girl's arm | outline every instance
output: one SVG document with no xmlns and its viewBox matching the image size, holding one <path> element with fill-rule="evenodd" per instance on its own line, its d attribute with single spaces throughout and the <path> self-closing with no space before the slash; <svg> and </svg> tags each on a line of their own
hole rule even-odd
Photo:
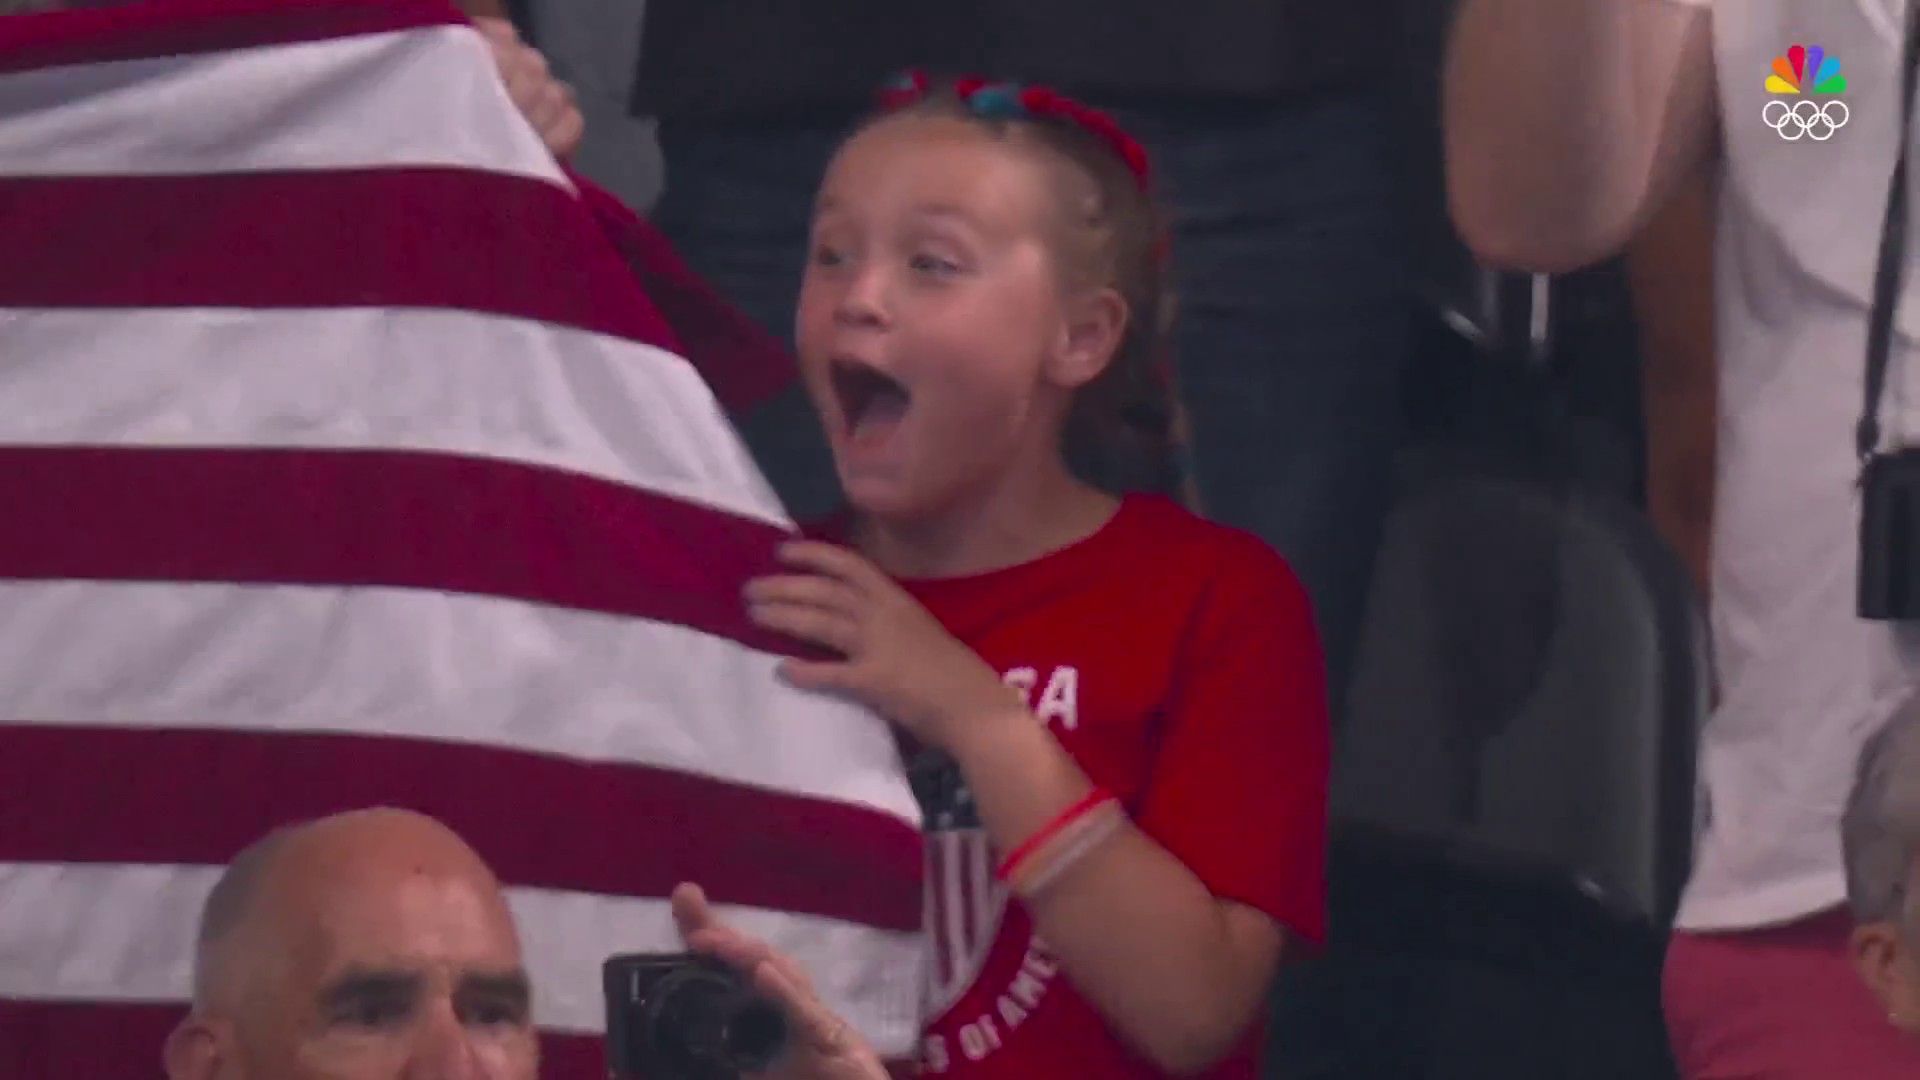
<svg viewBox="0 0 1920 1080">
<path fill-rule="evenodd" d="M 1148 776 L 1129 806 L 1133 821 L 1083 850 L 1097 822 L 1051 849 L 1087 851 L 1063 872 L 1049 875 L 1047 845 L 1034 853 L 1026 904 L 1038 933 L 1074 985 L 1133 1047 L 1173 1074 L 1202 1070 L 1233 1049 L 1260 1007 L 1279 960 L 1284 926 L 1312 941 L 1323 933 L 1329 737 L 1323 661 L 1306 595 L 1280 559 L 1250 534 L 1226 534 L 1190 556 L 1206 578 L 1169 663 L 1171 687 L 1152 728 Z M 1018 852 L 1093 789 L 1090 779 L 987 664 L 877 568 L 849 550 L 799 541 L 782 548 L 781 561 L 805 573 L 763 577 L 746 588 L 755 623 L 837 654 L 840 659 L 783 661 L 782 672 L 793 684 L 859 699 L 958 763 L 986 831 L 1000 853 Z"/>
<path fill-rule="evenodd" d="M 1210 587 L 1173 662 L 1171 698 L 1157 728 L 1148 782 L 1128 823 L 1047 882 L 1026 903 L 1038 932 L 1077 988 L 1135 1048 L 1175 1074 L 1202 1070 L 1232 1050 L 1262 1008 L 1288 933 L 1318 939 L 1324 924 L 1326 805 L 1329 739 L 1323 660 L 1306 595 L 1278 558 L 1250 537 L 1234 537 L 1218 554 Z M 954 723 L 946 746 L 964 773 L 983 825 L 999 852 L 1012 852 L 1089 793 L 1093 784 L 1039 720 L 1017 705 L 978 712 L 971 723 Z M 1044 849 L 1035 855 L 1035 874 L 1046 875 Z"/>
<path fill-rule="evenodd" d="M 1231 1050 L 1263 1003 L 1281 953 L 1283 933 L 1271 917 L 1253 908 L 1216 897 L 1196 875 L 1148 835 L 1130 823 L 1073 864 L 1027 904 L 1038 933 L 1076 987 L 1126 1040 L 1167 1072 L 1184 1075 L 1205 1069 Z M 1092 784 L 1036 717 L 1020 708 L 980 718 L 951 749 L 966 778 L 983 824 L 999 851 L 1011 851 L 1091 791 Z"/>
</svg>

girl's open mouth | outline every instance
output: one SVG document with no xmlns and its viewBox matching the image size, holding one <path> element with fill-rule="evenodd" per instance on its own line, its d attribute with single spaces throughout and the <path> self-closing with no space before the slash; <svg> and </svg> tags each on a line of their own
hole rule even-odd
<svg viewBox="0 0 1920 1080">
<path fill-rule="evenodd" d="M 904 416 L 910 403 L 910 393 L 899 381 L 864 362 L 851 359 L 834 359 L 831 368 L 831 382 L 849 433 L 855 436 L 879 432 L 882 427 L 895 424 Z"/>
</svg>

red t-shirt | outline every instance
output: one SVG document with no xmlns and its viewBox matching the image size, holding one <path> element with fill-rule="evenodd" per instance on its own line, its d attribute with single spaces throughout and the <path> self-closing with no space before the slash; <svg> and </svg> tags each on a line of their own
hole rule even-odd
<svg viewBox="0 0 1920 1080">
<path fill-rule="evenodd" d="M 1305 592 L 1283 561 L 1258 538 L 1203 521 L 1167 499 L 1135 496 L 1093 537 L 1030 563 L 968 578 L 906 582 L 906 587 L 952 632 L 1027 693 L 1030 706 L 1094 782 L 1122 799 L 1137 825 L 1182 860 L 1215 894 L 1266 911 L 1297 939 L 1322 940 L 1329 730 L 1322 656 Z M 1156 1078 L 1164 1075 L 1121 1042 L 1036 940 L 1027 913 L 992 877 L 996 861 L 956 771 L 934 759 L 914 771 L 928 826 L 929 1025 L 921 1049 L 925 1074 L 968 1078 Z M 1217 1080 L 1257 1077 L 1264 1033 L 1256 1026 L 1228 1058 L 1203 1076 Z"/>
</svg>

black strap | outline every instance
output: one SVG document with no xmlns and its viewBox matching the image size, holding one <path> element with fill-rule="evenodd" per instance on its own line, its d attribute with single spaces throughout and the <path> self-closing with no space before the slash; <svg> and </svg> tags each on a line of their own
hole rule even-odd
<svg viewBox="0 0 1920 1080">
<path fill-rule="evenodd" d="M 1914 118 L 1916 86 L 1920 84 L 1920 0 L 1908 0 L 1901 87 L 1903 106 L 1897 157 L 1890 184 L 1868 324 L 1864 408 L 1856 432 L 1856 449 L 1863 464 L 1876 452 L 1880 438 L 1879 409 L 1889 362 L 1892 331 L 1903 275 L 1907 221 L 1909 152 Z"/>
</svg>

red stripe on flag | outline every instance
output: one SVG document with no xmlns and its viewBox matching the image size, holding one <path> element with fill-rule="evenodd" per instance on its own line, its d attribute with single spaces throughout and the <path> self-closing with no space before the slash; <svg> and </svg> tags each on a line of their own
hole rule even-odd
<svg viewBox="0 0 1920 1080">
<path fill-rule="evenodd" d="M 575 327 L 673 349 L 674 337 L 590 214 L 570 191 L 538 179 L 473 170 L 432 168 L 175 176 L 0 178 L 0 231 L 10 250 L 41 252 L 41 258 L 0 260 L 0 306 L 72 308 L 199 306 L 250 308 L 404 307 L 468 310 Z M 457 358 L 449 358 L 449 378 L 458 378 Z"/>
<path fill-rule="evenodd" d="M 449 0 L 150 0 L 107 7 L 0 18 L 0 74 L 77 64 L 122 61 L 314 41 L 439 25 L 464 24 L 468 21 Z"/>
<path fill-rule="evenodd" d="M 921 925 L 921 837 L 911 824 L 859 806 L 754 788 L 643 765 L 588 762 L 470 744 L 356 735 L 0 725 L 0 861 L 223 865 L 244 846 L 277 826 L 369 806 L 404 806 L 438 818 L 469 841 L 508 884 L 660 899 L 682 881 L 698 881 L 718 900 L 914 933 Z M 635 708 L 634 724 L 664 722 Z M 458 732 L 458 716 L 448 716 L 448 732 Z"/>
<path fill-rule="evenodd" d="M 0 1078 L 26 1080 L 163 1080 L 162 1048 L 167 1035 L 185 1014 L 185 1007 L 169 1005 L 100 1004 L 10 1001 L 0 998 Z M 603 1080 L 606 1068 L 603 1041 L 599 1036 L 541 1035 L 541 1076 L 547 1080 Z"/>
<path fill-rule="evenodd" d="M 426 453 L 366 450 L 37 447 L 0 447 L 0 500 L 9 525 L 0 529 L 0 579 L 162 581 L 413 588 L 502 597 L 668 622 L 723 637 L 763 651 L 799 655 L 807 650 L 750 622 L 740 593 L 748 580 L 778 570 L 777 548 L 789 535 L 773 525 L 590 476 L 508 461 Z"/>
</svg>

